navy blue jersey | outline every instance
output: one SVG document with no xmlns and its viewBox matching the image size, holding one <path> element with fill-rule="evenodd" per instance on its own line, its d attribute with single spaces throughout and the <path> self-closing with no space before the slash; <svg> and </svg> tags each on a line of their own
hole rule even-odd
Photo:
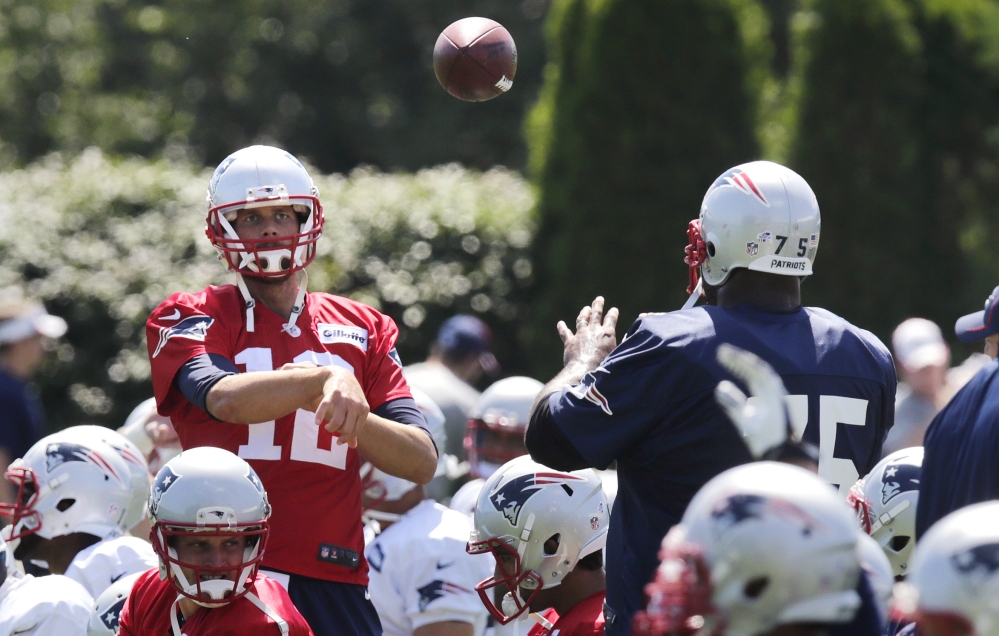
<svg viewBox="0 0 999 636">
<path fill-rule="evenodd" d="M 0 370 L 0 447 L 7 453 L 9 461 L 23 456 L 31 446 L 46 434 L 44 413 L 40 402 L 32 389 L 27 383 Z"/>
<path fill-rule="evenodd" d="M 884 437 L 893 420 L 896 379 L 891 356 L 879 339 L 825 310 L 806 307 L 790 313 L 771 313 L 747 307 L 723 308 L 709 306 L 666 314 L 651 315 L 637 321 L 617 348 L 579 384 L 552 395 L 547 405 L 558 428 L 590 466 L 604 468 L 617 459 L 619 489 L 609 532 L 607 552 L 607 604 L 618 617 L 607 634 L 630 633 L 630 616 L 644 604 L 643 589 L 655 570 L 660 542 L 670 527 L 677 523 L 694 494 L 714 475 L 752 459 L 737 431 L 716 403 L 714 390 L 721 379 L 735 380 L 717 363 L 717 346 L 724 341 L 754 353 L 771 364 L 782 377 L 789 393 L 788 408 L 794 426 L 820 448 L 820 473 L 844 492 L 878 462 Z"/>
<path fill-rule="evenodd" d="M 924 442 L 924 454 L 918 503 L 916 514 L 916 532 L 917 540 L 938 520 L 957 509 L 976 503 L 999 498 L 999 386 L 999 362 L 993 361 L 977 373 L 951 400 L 937 415 L 928 427 Z"/>
</svg>

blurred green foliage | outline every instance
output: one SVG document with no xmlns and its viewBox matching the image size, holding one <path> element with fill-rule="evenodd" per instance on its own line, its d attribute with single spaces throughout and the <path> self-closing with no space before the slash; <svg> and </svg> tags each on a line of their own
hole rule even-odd
<svg viewBox="0 0 999 636">
<path fill-rule="evenodd" d="M 913 315 L 934 319 L 950 335 L 955 318 L 978 308 L 999 280 L 999 255 L 993 247 L 999 237 L 999 39 L 999 4 L 989 1 L 813 0 L 797 18 L 802 95 L 797 114 L 800 123 L 791 150 L 791 165 L 812 184 L 823 212 L 821 247 L 814 274 L 805 287 L 806 302 L 824 306 L 887 339 L 900 320 Z"/>
<path fill-rule="evenodd" d="M 23 293 L 44 301 L 50 311 L 67 319 L 70 328 L 39 375 L 40 391 L 53 429 L 87 421 L 119 426 L 132 407 L 151 394 L 144 324 L 147 314 L 171 293 L 230 282 L 204 233 L 205 193 L 210 172 L 187 163 L 110 158 L 93 148 L 72 158 L 55 153 L 25 169 L 0 174 L 0 191 L 7 193 L 0 203 L 0 296 Z M 493 326 L 499 360 L 510 373 L 524 367 L 514 345 L 516 323 L 523 310 L 523 290 L 532 280 L 532 266 L 527 250 L 534 229 L 529 215 L 535 200 L 531 187 L 517 174 L 501 168 L 483 173 L 449 165 L 408 174 L 389 175 L 361 168 L 346 176 L 314 174 L 327 217 L 316 260 L 309 269 L 311 291 L 332 291 L 370 304 L 394 317 L 400 328 L 399 351 L 406 363 L 422 359 L 441 322 L 456 311 L 476 313 Z"/>
<path fill-rule="evenodd" d="M 538 374 L 550 377 L 561 362 L 561 344 L 554 331 L 559 318 L 571 323 L 580 308 L 599 293 L 621 310 L 622 332 L 640 312 L 676 309 L 683 303 L 686 278 L 683 256 L 688 221 L 697 217 L 704 190 L 727 167 L 757 157 L 757 106 L 769 80 L 767 22 L 762 9 L 752 0 L 673 0 L 654 2 L 623 0 L 555 0 L 548 20 L 550 61 L 541 98 L 529 118 L 530 166 L 539 186 L 539 228 L 533 251 L 538 283 L 525 335 Z"/>
<path fill-rule="evenodd" d="M 499 164 L 522 168 L 527 151 L 519 132 L 522 115 L 536 97 L 544 58 L 541 24 L 548 0 L 228 0 L 221 2 L 193 0 L 0 0 L 0 165 L 22 165 L 52 150 L 79 151 L 93 144 L 109 152 L 185 158 L 214 166 L 232 151 L 257 140 L 286 146 L 326 171 L 347 171 L 361 164 L 408 170 L 455 161 L 483 169 Z M 514 91 L 487 103 L 471 105 L 454 100 L 438 85 L 432 69 L 432 52 L 437 36 L 451 21 L 471 15 L 485 15 L 504 24 L 515 38 L 521 57 Z"/>
</svg>

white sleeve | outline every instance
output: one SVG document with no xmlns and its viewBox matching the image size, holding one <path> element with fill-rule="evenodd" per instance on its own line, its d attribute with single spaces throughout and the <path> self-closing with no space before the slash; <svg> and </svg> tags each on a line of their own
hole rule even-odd
<svg viewBox="0 0 999 636">
<path fill-rule="evenodd" d="M 81 552 L 66 571 L 65 575 L 84 586 L 95 599 L 116 581 L 126 576 L 145 571 L 158 565 L 158 561 L 150 543 L 134 537 L 121 537 L 110 541 L 103 542 L 94 546 L 95 550 Z"/>
<path fill-rule="evenodd" d="M 0 622 L 9 625 L 11 636 L 86 636 L 93 600 L 83 587 L 74 581 L 58 575 L 51 575 L 30 580 L 17 590 L 17 597 L 9 599 L 14 603 L 4 603 L 4 609 L 14 612 L 16 616 L 0 617 Z"/>
<path fill-rule="evenodd" d="M 414 629 L 430 624 L 445 621 L 465 622 L 475 624 L 477 628 L 486 623 L 487 611 L 474 588 L 476 584 L 492 575 L 494 567 L 492 558 L 486 555 L 470 555 L 466 552 L 464 543 L 452 538 L 433 542 L 438 548 L 435 554 L 427 554 L 419 559 L 411 559 L 404 570 L 397 573 L 396 589 L 400 590 L 405 600 L 405 611 Z"/>
</svg>

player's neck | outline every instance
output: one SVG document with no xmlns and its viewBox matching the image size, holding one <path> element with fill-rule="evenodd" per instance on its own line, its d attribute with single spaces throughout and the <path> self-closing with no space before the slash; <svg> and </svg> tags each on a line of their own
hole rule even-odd
<svg viewBox="0 0 999 636">
<path fill-rule="evenodd" d="M 185 621 L 189 620 L 194 613 L 202 607 L 190 599 L 184 597 L 179 600 L 178 606 L 183 616 Z"/>
<path fill-rule="evenodd" d="M 597 593 L 605 590 L 605 575 L 602 569 L 590 571 L 577 568 L 568 574 L 560 585 L 551 589 L 555 593 L 551 599 L 551 606 L 560 617 L 566 615 L 578 604 Z"/>
<path fill-rule="evenodd" d="M 796 277 L 771 274 L 740 269 L 733 272 L 728 281 L 716 289 L 716 304 L 720 307 L 750 306 L 768 312 L 791 312 L 801 307 L 800 288 L 800 280 Z"/>
<path fill-rule="evenodd" d="M 244 281 L 250 294 L 255 300 L 280 317 L 287 320 L 290 316 L 299 288 L 297 274 L 291 274 L 287 278 L 279 279 L 257 278 L 244 276 Z"/>
</svg>

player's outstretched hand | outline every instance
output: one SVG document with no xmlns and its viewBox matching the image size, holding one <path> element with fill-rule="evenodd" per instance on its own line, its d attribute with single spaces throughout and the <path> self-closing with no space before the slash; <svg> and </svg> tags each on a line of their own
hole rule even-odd
<svg viewBox="0 0 999 636">
<path fill-rule="evenodd" d="M 315 412 L 315 420 L 320 426 L 324 420 L 328 420 L 325 426 L 326 430 L 331 433 L 339 432 L 338 445 L 347 444 L 352 448 L 356 448 L 358 435 L 365 424 L 370 409 L 362 388 L 352 372 L 338 366 L 328 366 L 329 375 L 324 384 L 323 397 Z"/>
<path fill-rule="evenodd" d="M 617 308 L 612 308 L 604 314 L 604 298 L 598 295 L 591 305 L 583 308 L 577 317 L 575 325 L 575 333 L 569 329 L 564 321 L 559 321 L 557 329 L 564 344 L 564 365 L 568 366 L 571 362 L 581 362 L 591 370 L 597 367 L 617 345 L 616 328 L 619 312 Z"/>
<path fill-rule="evenodd" d="M 736 426 L 754 457 L 758 459 L 771 449 L 781 444 L 787 439 L 788 426 L 785 402 L 786 390 L 780 377 L 771 366 L 754 354 L 723 342 L 718 348 L 717 357 L 720 364 L 748 385 L 751 394 L 749 398 L 732 382 L 722 380 L 716 388 L 716 399 Z"/>
</svg>

